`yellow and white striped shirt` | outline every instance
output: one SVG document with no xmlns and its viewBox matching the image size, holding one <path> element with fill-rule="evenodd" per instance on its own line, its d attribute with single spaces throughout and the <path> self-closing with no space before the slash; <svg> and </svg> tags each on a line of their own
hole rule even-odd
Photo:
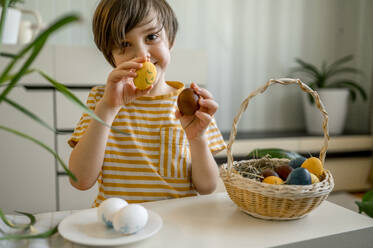
<svg viewBox="0 0 373 248">
<path fill-rule="evenodd" d="M 166 82 L 172 87 L 178 89 L 169 94 L 152 97 L 139 97 L 133 103 L 123 106 L 112 124 L 116 128 L 131 135 L 123 134 L 114 130 L 110 130 L 102 168 L 98 181 L 99 185 L 99 193 L 92 206 L 97 206 L 104 200 L 110 197 L 121 197 L 130 203 L 134 203 L 190 196 L 194 196 L 197 194 L 191 182 L 191 159 L 188 141 L 179 121 L 174 115 L 177 108 L 177 96 L 185 86 L 179 82 Z M 222 150 L 226 148 L 224 141 L 214 119 L 206 130 L 206 135 L 211 152 Z M 84 133 L 91 119 L 85 112 L 80 119 L 68 143 L 73 147 L 75 146 Z M 97 86 L 92 89 L 88 97 L 87 106 L 93 111 L 97 103 L 102 97 L 104 92 L 104 86 Z"/>
</svg>

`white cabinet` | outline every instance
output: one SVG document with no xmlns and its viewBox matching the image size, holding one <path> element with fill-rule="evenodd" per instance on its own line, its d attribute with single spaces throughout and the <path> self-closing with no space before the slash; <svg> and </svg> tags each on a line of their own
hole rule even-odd
<svg viewBox="0 0 373 248">
<path fill-rule="evenodd" d="M 0 200 L 0 206 L 6 214 L 16 210 L 38 213 L 36 212 L 54 211 L 60 209 L 77 209 L 90 207 L 97 192 L 97 186 L 87 191 L 79 191 L 70 185 L 66 175 L 58 176 L 63 170 L 60 165 L 57 166 L 53 155 L 31 142 L 4 131 L 0 130 Z M 81 85 L 102 84 L 111 68 L 99 54 L 95 48 L 75 48 L 63 46 L 46 46 L 31 67 L 40 69 L 58 81 L 65 84 Z M 40 89 L 26 90 L 20 84 L 31 86 L 39 85 L 43 86 L 49 86 L 48 82 L 36 73 L 24 76 L 9 97 L 32 111 L 52 126 L 59 129 L 73 129 L 81 114 L 81 110 L 72 104 L 59 93 L 54 96 L 53 90 Z M 63 161 L 67 164 L 71 149 L 66 142 L 70 134 L 62 135 L 56 135 L 10 106 L 3 102 L 0 106 L 0 125 L 8 126 L 28 134 L 40 140 L 54 150 L 56 144 L 57 150 Z M 2 46 L 2 51 L 10 53 L 17 53 L 21 47 L 17 46 Z M 72 92 L 85 103 L 89 90 Z M 0 71 L 7 66 L 9 59 L 0 57 Z M 22 61 L 16 65 L 17 69 L 22 65 Z"/>
<path fill-rule="evenodd" d="M 7 213 L 17 210 L 36 213 L 46 211 L 50 211 L 55 209 L 55 171 L 54 158 L 51 154 L 32 142 L 0 129 L 0 207 Z M 53 149 L 53 133 L 40 125 L 9 105 L 2 103 L 0 106 L 0 125 L 9 127 L 25 133 L 38 139 Z M 52 101 L 51 94 L 46 92 L 36 92 L 31 94 L 23 88 L 17 87 L 10 93 L 9 98 L 26 107 L 48 123 L 52 123 Z"/>
<path fill-rule="evenodd" d="M 91 189 L 84 191 L 80 191 L 74 188 L 70 183 L 68 177 L 64 176 L 59 178 L 59 186 L 60 194 L 59 192 L 60 206 L 60 210 L 71 210 L 86 209 L 91 207 L 97 195 L 98 189 L 98 184 L 96 183 Z"/>
</svg>

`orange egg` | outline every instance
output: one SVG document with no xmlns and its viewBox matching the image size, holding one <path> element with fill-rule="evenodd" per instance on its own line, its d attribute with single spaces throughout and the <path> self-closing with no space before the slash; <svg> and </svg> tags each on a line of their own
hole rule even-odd
<svg viewBox="0 0 373 248">
<path fill-rule="evenodd" d="M 269 176 L 265 178 L 264 178 L 262 182 L 265 183 L 271 184 L 275 184 L 277 185 L 282 184 L 284 183 L 282 179 L 278 177 L 274 176 Z"/>
</svg>

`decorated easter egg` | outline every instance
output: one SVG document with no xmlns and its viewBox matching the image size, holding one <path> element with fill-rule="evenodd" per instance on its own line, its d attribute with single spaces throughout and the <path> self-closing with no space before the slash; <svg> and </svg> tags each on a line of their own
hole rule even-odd
<svg viewBox="0 0 373 248">
<path fill-rule="evenodd" d="M 261 173 L 261 174 L 263 177 L 264 178 L 271 176 L 279 177 L 279 176 L 274 170 L 267 168 L 268 169 L 264 169 Z"/>
<path fill-rule="evenodd" d="M 115 215 L 113 221 L 113 225 L 115 230 L 124 234 L 132 234 L 137 232 L 144 228 L 148 220 L 148 213 L 146 209 L 142 206 L 138 204 L 130 204 L 118 211 Z"/>
<path fill-rule="evenodd" d="M 319 183 L 320 181 L 318 177 L 312 173 L 310 173 L 311 177 L 311 183 L 314 184 L 315 183 Z"/>
<path fill-rule="evenodd" d="M 280 177 L 274 176 L 269 176 L 265 178 L 264 178 L 262 182 L 265 183 L 271 184 L 275 184 L 277 185 L 282 184 L 284 183 L 282 179 Z"/>
<path fill-rule="evenodd" d="M 144 61 L 142 68 L 136 71 L 137 75 L 134 79 L 134 83 L 137 89 L 146 89 L 152 85 L 155 82 L 157 74 L 156 68 L 152 62 L 146 61 L 145 63 Z"/>
<path fill-rule="evenodd" d="M 307 185 L 311 184 L 312 181 L 310 172 L 304 168 L 300 167 L 295 169 L 288 175 L 288 177 L 286 183 L 286 184 L 293 185 Z"/>
<path fill-rule="evenodd" d="M 191 88 L 185 88 L 179 95 L 177 100 L 177 104 L 180 112 L 184 115 L 193 115 L 199 108 L 200 107 L 198 102 L 199 100 L 199 95 L 195 93 L 193 89 Z"/>
<path fill-rule="evenodd" d="M 306 169 L 311 173 L 315 174 L 316 176 L 320 178 L 322 175 L 324 171 L 324 169 L 322 163 L 320 159 L 315 157 L 311 157 L 307 159 L 306 159 L 301 166 L 301 167 Z"/>
<path fill-rule="evenodd" d="M 112 228 L 113 226 L 113 222 L 114 214 L 118 211 L 124 207 L 128 205 L 128 203 L 124 200 L 120 198 L 108 198 L 101 203 L 97 209 L 97 212 L 98 220 L 104 223 L 107 227 Z"/>
<path fill-rule="evenodd" d="M 289 165 L 294 169 L 300 167 L 306 159 L 306 158 L 302 156 L 300 157 L 299 157 L 292 159 L 289 161 Z"/>
<path fill-rule="evenodd" d="M 286 181 L 288 176 L 291 172 L 294 169 L 291 166 L 287 165 L 282 165 L 277 167 L 276 167 L 275 171 L 279 176 L 282 180 Z"/>
</svg>

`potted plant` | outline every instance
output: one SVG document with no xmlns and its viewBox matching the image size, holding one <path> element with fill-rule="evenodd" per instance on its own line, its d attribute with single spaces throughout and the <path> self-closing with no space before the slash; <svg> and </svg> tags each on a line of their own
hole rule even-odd
<svg viewBox="0 0 373 248">
<path fill-rule="evenodd" d="M 16 54 L 0 51 L 0 55 L 9 58 L 9 61 L 5 67 L 0 73 L 0 107 L 7 104 L 24 114 L 34 121 L 54 132 L 58 132 L 53 127 L 25 107 L 16 102 L 9 97 L 9 94 L 23 76 L 32 73 L 38 73 L 58 91 L 82 110 L 101 123 L 113 129 L 112 127 L 104 122 L 88 108 L 62 84 L 58 82 L 42 71 L 36 68 L 31 67 L 33 63 L 43 48 L 50 36 L 65 26 L 81 19 L 78 15 L 71 14 L 62 17 L 58 19 L 34 38 L 31 43 L 21 47 Z M 33 233 L 32 228 L 36 220 L 31 213 L 17 212 L 29 218 L 29 223 L 25 225 L 14 223 L 8 220 L 2 211 L 0 205 L 0 218 L 4 224 L 15 230 L 20 230 L 10 233 L 0 232 L 0 241 L 5 240 L 16 240 L 23 239 L 44 238 L 54 234 L 57 230 L 57 226 L 43 233 Z M 52 154 L 62 166 L 69 177 L 76 181 L 76 177 L 68 169 L 66 165 L 57 153 L 51 148 L 37 139 L 21 131 L 5 126 L 0 123 L 0 131 L 8 132 L 34 143 Z M 0 0 L 1 7 L 0 30 L 0 50 L 4 41 L 1 38 L 4 31 L 5 23 L 5 18 L 8 14 L 9 8 L 9 3 L 22 2 L 18 0 Z"/>
<path fill-rule="evenodd" d="M 366 91 L 360 86 L 358 82 L 346 76 L 347 75 L 353 75 L 362 74 L 361 71 L 356 68 L 346 65 L 349 61 L 353 60 L 353 55 L 347 55 L 329 64 L 324 61 L 320 68 L 310 63 L 297 58 L 296 61 L 299 66 L 293 69 L 291 73 L 302 73 L 305 77 L 304 82 L 308 82 L 308 84 L 312 89 L 317 91 L 328 112 L 329 120 L 329 133 L 333 135 L 337 135 L 343 132 L 346 116 L 349 98 L 353 103 L 359 94 L 365 101 L 367 97 Z M 304 94 L 303 97 L 303 102 L 306 124 L 306 129 L 309 134 L 322 134 L 323 132 L 320 125 L 321 121 L 321 116 L 313 104 L 313 98 Z"/>
<path fill-rule="evenodd" d="M 24 0 L 8 0 L 9 2 L 8 8 L 5 17 L 5 22 L 3 30 L 2 43 L 5 44 L 15 44 L 19 43 L 24 44 L 30 42 L 35 36 L 43 27 L 42 19 L 40 14 L 36 11 L 22 8 L 15 6 L 24 2 Z M 36 22 L 32 22 L 29 20 L 22 20 L 22 15 L 31 15 L 35 18 Z M 5 3 L 5 0 L 0 0 L 0 13 Z"/>
<path fill-rule="evenodd" d="M 373 218 L 373 190 L 371 190 L 364 194 L 361 201 L 355 201 L 359 209 L 359 213 L 365 212 L 363 213 L 365 213 L 372 218 Z"/>
<path fill-rule="evenodd" d="M 15 44 L 17 43 L 20 24 L 21 22 L 21 11 L 18 9 L 14 8 L 16 4 L 21 3 L 23 3 L 23 0 L 9 0 L 8 10 L 7 10 L 5 18 L 5 24 L 3 30 L 2 43 L 5 44 Z M 1 6 L 0 11 L 4 7 L 5 1 L 6 0 L 1 0 L 0 3 Z"/>
</svg>

